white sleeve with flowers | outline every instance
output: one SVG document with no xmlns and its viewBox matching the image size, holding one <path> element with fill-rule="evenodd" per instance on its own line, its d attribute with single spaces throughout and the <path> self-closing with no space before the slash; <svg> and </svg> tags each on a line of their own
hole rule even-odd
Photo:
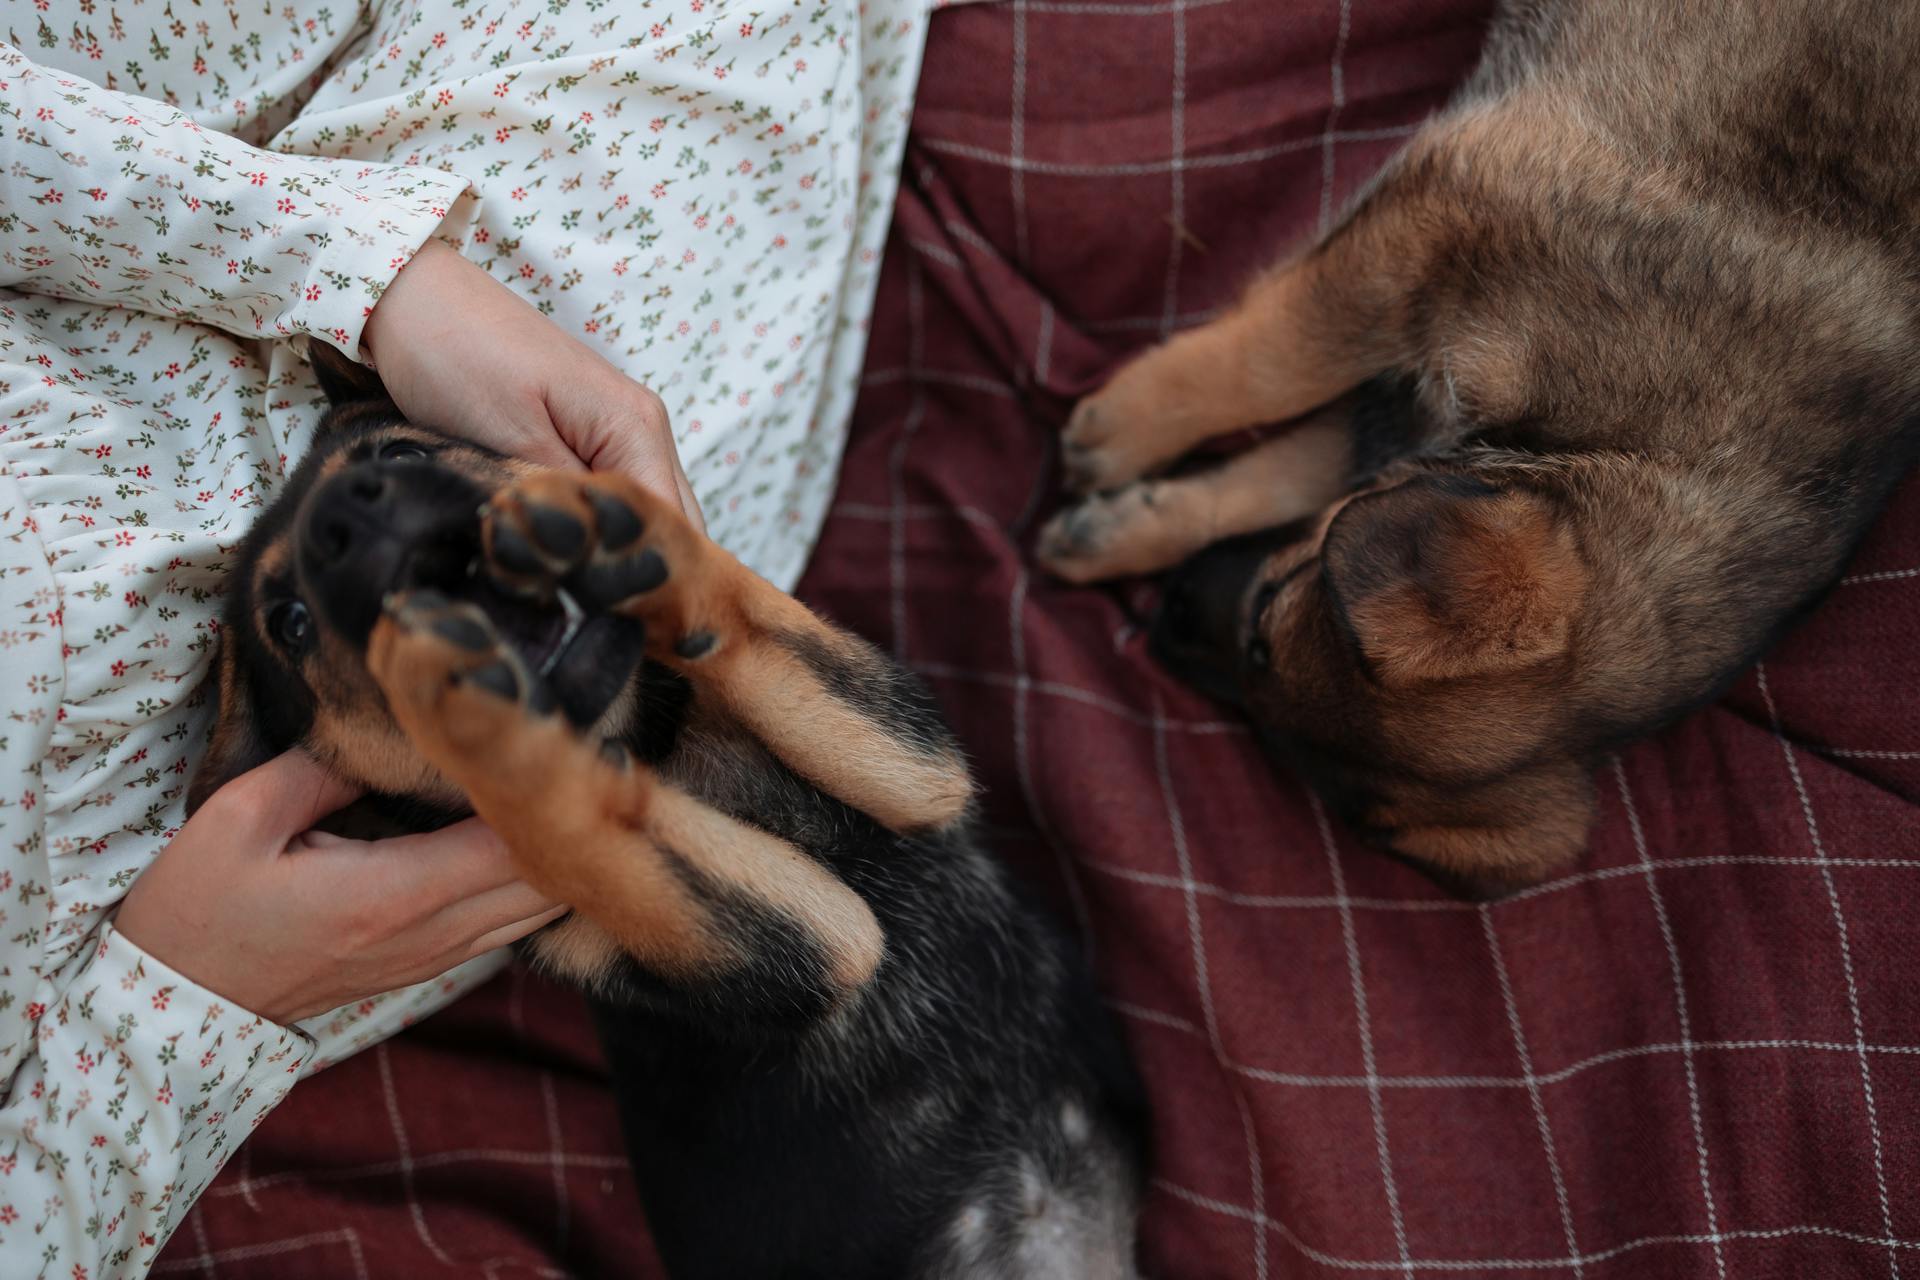
<svg viewBox="0 0 1920 1280">
<path fill-rule="evenodd" d="M 253 338 L 317 335 L 356 357 L 365 318 L 394 274 L 443 220 L 468 184 L 441 171 L 294 156 L 258 148 L 203 126 L 173 107 L 37 67 L 12 47 L 0 43 L 0 113 L 8 138 L 6 164 L 0 167 L 0 286 L 195 320 Z"/>
</svg>

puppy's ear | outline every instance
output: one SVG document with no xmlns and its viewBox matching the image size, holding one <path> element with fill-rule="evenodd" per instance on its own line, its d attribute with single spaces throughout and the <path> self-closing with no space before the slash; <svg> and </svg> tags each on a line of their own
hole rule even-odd
<svg viewBox="0 0 1920 1280">
<path fill-rule="evenodd" d="M 334 407 L 371 401 L 390 404 L 390 398 L 379 376 L 373 369 L 350 359 L 330 344 L 318 338 L 308 338 L 308 357 L 320 386 Z"/>
<path fill-rule="evenodd" d="M 1324 574 L 1342 617 L 1377 679 L 1390 686 L 1520 670 L 1566 655 L 1589 575 L 1573 534 L 1544 498 L 1524 491 L 1496 489 L 1462 476 L 1425 476 L 1352 501 L 1332 520 L 1323 549 Z"/>
<path fill-rule="evenodd" d="M 215 719 L 209 746 L 190 782 L 187 795 L 187 812 L 191 817 L 214 791 L 234 778 L 268 761 L 275 754 L 265 739 L 254 711 L 250 686 L 236 652 L 238 646 L 230 638 L 222 640 L 216 662 L 214 691 Z"/>
</svg>

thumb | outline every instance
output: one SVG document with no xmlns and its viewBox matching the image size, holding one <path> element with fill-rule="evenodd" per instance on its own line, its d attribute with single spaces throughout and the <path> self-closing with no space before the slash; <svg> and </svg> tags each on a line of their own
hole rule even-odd
<svg viewBox="0 0 1920 1280">
<path fill-rule="evenodd" d="M 358 797 L 365 789 L 332 773 L 302 750 L 290 750 L 227 783 L 219 794 L 240 809 L 239 818 L 261 837 L 282 845 Z"/>
<path fill-rule="evenodd" d="M 667 502 L 684 508 L 680 463 L 668 412 L 661 398 L 646 386 L 618 374 L 609 389 L 588 399 L 575 388 L 548 398 L 547 404 L 557 435 L 590 470 L 621 473 Z"/>
</svg>

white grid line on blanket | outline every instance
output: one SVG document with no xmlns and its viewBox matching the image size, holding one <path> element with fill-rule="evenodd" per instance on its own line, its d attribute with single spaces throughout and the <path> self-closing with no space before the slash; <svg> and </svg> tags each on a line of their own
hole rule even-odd
<svg viewBox="0 0 1920 1280">
<path fill-rule="evenodd" d="M 1211 987 L 1203 927 L 1196 894 L 1192 890 L 1192 865 L 1182 814 L 1172 780 L 1166 745 L 1166 731 L 1157 694 L 1154 700 L 1153 737 L 1156 774 L 1167 819 L 1170 839 L 1185 889 L 1185 918 L 1191 949 L 1195 981 L 1205 1022 L 1205 1036 L 1215 1059 L 1224 1068 L 1231 1064 L 1220 1032 Z M 1241 1122 L 1255 1207 L 1253 1253 L 1257 1280 L 1266 1280 L 1268 1269 L 1265 1223 L 1265 1179 L 1258 1139 L 1244 1091 L 1235 1086 L 1234 1100 Z"/>
<path fill-rule="evenodd" d="M 1009 167 L 1018 167 L 1025 172 L 1060 177 L 1148 176 L 1167 172 L 1177 167 L 1184 170 L 1212 169 L 1258 163 L 1281 155 L 1310 150 L 1324 145 L 1322 134 L 1238 152 L 1173 157 L 1147 162 L 1067 163 L 1019 157 L 970 144 L 941 139 L 925 139 L 919 144 L 927 151 Z M 1331 135 L 1335 143 L 1390 140 L 1410 136 L 1420 126 L 1414 124 L 1374 129 L 1337 131 Z"/>
<path fill-rule="evenodd" d="M 1018 399 L 1019 391 L 1011 385 L 983 375 L 902 368 L 877 371 L 864 375 L 862 379 L 862 387 L 882 386 L 901 381 L 911 380 L 919 384 L 967 389 L 1010 399 Z"/>
<path fill-rule="evenodd" d="M 1518 1005 L 1490 907 L 1484 904 L 1479 913 L 1483 931 L 1494 969 L 1515 1050 L 1524 1075 L 1529 1078 L 1526 1089 L 1555 1195 L 1556 1205 L 1576 1279 L 1584 1275 L 1569 1196 L 1550 1121 L 1538 1082 Z"/>
<path fill-rule="evenodd" d="M 397 1148 L 397 1167 L 409 1213 L 419 1239 L 441 1264 L 451 1266 L 455 1262 L 441 1247 L 428 1228 L 424 1212 L 417 1195 L 414 1178 L 415 1168 L 393 1080 L 388 1042 L 381 1042 L 375 1050 L 385 1104 Z"/>
<path fill-rule="evenodd" d="M 1185 111 L 1187 56 L 1187 33 L 1185 7 L 1180 0 L 1171 5 L 1173 63 L 1169 118 L 1171 165 L 1169 171 L 1168 257 L 1163 290 L 1162 317 L 1158 335 L 1163 339 L 1172 332 L 1177 314 L 1179 283 L 1185 240 L 1190 233 L 1185 226 Z"/>
<path fill-rule="evenodd" d="M 1747 1040 L 1668 1042 L 1642 1044 L 1601 1052 L 1554 1070 L 1526 1075 L 1339 1075 L 1285 1072 L 1231 1061 L 1225 1064 L 1230 1070 L 1254 1080 L 1294 1088 L 1319 1089 L 1385 1089 L 1408 1090 L 1478 1089 L 1508 1090 L 1560 1085 L 1594 1069 L 1633 1059 L 1688 1053 L 1725 1053 L 1758 1051 L 1856 1054 L 1860 1047 L 1851 1042 L 1798 1039 L 1755 1039 Z M 1109 1005 L 1125 1017 L 1164 1026 L 1203 1039 L 1205 1032 L 1180 1016 L 1110 999 Z M 1865 1052 L 1891 1056 L 1920 1056 L 1920 1045 L 1868 1043 Z"/>
<path fill-rule="evenodd" d="M 1667 1245 L 1699 1245 L 1727 1241 L 1780 1239 L 1810 1235 L 1884 1247 L 1889 1250 L 1920 1249 L 1920 1240 L 1880 1236 L 1814 1224 L 1726 1231 L 1715 1233 L 1648 1235 L 1580 1255 L 1577 1259 L 1556 1257 L 1528 1258 L 1500 1257 L 1464 1259 L 1414 1259 L 1408 1264 L 1386 1259 L 1372 1260 L 1339 1256 L 1311 1246 L 1276 1219 L 1267 1216 L 1265 1223 L 1299 1254 L 1320 1265 L 1339 1270 L 1386 1273 L 1408 1270 L 1465 1273 L 1480 1271 L 1566 1271 L 1577 1262 L 1583 1266 L 1607 1262 L 1642 1249 Z M 1244 1207 L 1210 1197 L 1159 1177 L 1151 1185 L 1182 1201 L 1227 1216 L 1252 1221 L 1255 1215 Z"/>
<path fill-rule="evenodd" d="M 571 1213 L 566 1176 L 565 1153 L 559 1118 L 558 1100 L 552 1072 L 543 1068 L 539 1074 L 545 1121 L 548 1133 L 552 1183 L 554 1190 L 556 1223 L 554 1256 L 562 1261 L 567 1257 L 571 1230 Z"/>
<path fill-rule="evenodd" d="M 1028 8 L 1033 12 L 1062 14 L 1080 16 L 1118 16 L 1137 17 L 1162 16 L 1178 8 L 1189 10 L 1211 7 L 1215 5 L 1234 2 L 1234 0 L 1168 0 L 1164 2 L 1135 5 L 1112 3 L 1096 3 L 1085 0 L 1027 0 Z"/>
<path fill-rule="evenodd" d="M 205 1192 L 208 1198 L 225 1197 L 272 1189 L 277 1186 L 389 1176 L 403 1173 L 402 1161 L 393 1160 L 341 1169 L 319 1167 L 283 1171 L 252 1178 L 246 1188 L 234 1184 L 218 1183 Z M 490 1163 L 519 1166 L 543 1166 L 556 1162 L 553 1152 L 469 1148 L 411 1156 L 409 1166 L 415 1171 L 468 1163 Z M 566 1168 L 610 1170 L 625 1170 L 628 1166 L 625 1157 L 584 1154 L 562 1154 L 558 1162 Z"/>
<path fill-rule="evenodd" d="M 1786 735 L 1762 661 L 1755 669 L 1757 683 L 1796 792 L 1837 932 L 1838 950 L 1846 987 L 1857 1052 L 1875 1179 L 1884 1235 L 1890 1239 L 1894 1235 L 1890 1198 L 1884 1170 L 1883 1145 L 1873 1087 L 1871 1066 L 1865 1047 L 1864 1026 L 1846 918 L 1806 784 L 1790 741 Z M 1888 1267 L 1891 1280 L 1899 1280 L 1900 1272 L 1897 1250 L 1888 1246 Z"/>
<path fill-rule="evenodd" d="M 925 380 L 921 375 L 924 342 L 923 281 L 919 260 L 910 257 L 907 262 L 909 352 L 906 373 L 911 395 L 899 437 L 887 459 L 889 501 L 893 511 L 889 533 L 889 577 L 893 655 L 898 661 L 905 658 L 907 642 L 907 618 L 905 584 L 905 471 L 909 448 L 925 416 Z"/>
<path fill-rule="evenodd" d="M 1344 61 L 1351 28 L 1351 0 L 1340 0 L 1338 26 L 1330 66 L 1330 102 L 1324 129 L 1320 139 L 1321 155 L 1321 184 L 1318 219 L 1318 230 L 1324 235 L 1331 224 L 1339 117 L 1345 105 Z"/>
<path fill-rule="evenodd" d="M 176 1259 L 164 1259 L 154 1266 L 153 1274 L 171 1274 L 198 1270 L 203 1277 L 212 1277 L 214 1262 L 237 1262 L 284 1255 L 326 1245 L 344 1244 L 352 1260 L 354 1280 L 369 1280 L 365 1256 L 356 1232 L 351 1227 L 245 1246 L 238 1246 Z"/>
<path fill-rule="evenodd" d="M 1687 1001 L 1682 960 L 1674 930 L 1659 883 L 1651 853 L 1622 761 L 1615 755 L 1611 768 L 1620 792 L 1637 856 L 1668 958 L 1675 1000 L 1676 1019 L 1683 1047 L 1682 1058 L 1695 1146 L 1699 1180 L 1710 1236 L 1719 1232 L 1717 1211 L 1711 1187 L 1710 1166 L 1699 1083 L 1693 1051 L 1690 1009 Z M 1712 1244 L 1716 1273 L 1723 1280 L 1727 1275 L 1724 1252 L 1717 1240 Z"/>
<path fill-rule="evenodd" d="M 1371 1021 L 1357 931 L 1336 841 L 1324 807 L 1316 793 L 1306 792 L 1328 862 L 1335 891 L 1334 905 L 1338 911 L 1357 1027 L 1380 1176 L 1402 1268 L 1411 1275 L 1412 1252 L 1394 1176 L 1383 1101 L 1376 1064 Z"/>
<path fill-rule="evenodd" d="M 1199 880 L 1195 885 L 1196 891 L 1236 905 L 1275 910 L 1318 910 L 1339 905 L 1339 899 L 1323 895 L 1270 895 L 1242 893 Z M 1817 858 L 1761 855 L 1707 855 L 1664 859 L 1654 863 L 1657 870 L 1695 870 L 1732 866 L 1814 867 L 1822 864 Z M 1643 875 L 1643 869 L 1636 864 L 1574 872 L 1508 896 L 1490 905 L 1499 910 L 1539 896 L 1560 892 L 1586 883 Z M 1345 901 L 1354 908 L 1374 911 L 1455 912 L 1478 910 L 1479 904 L 1448 898 L 1382 898 L 1354 896 Z M 1138 870 L 1083 856 L 1082 864 L 1101 873 L 1141 883 L 1177 889 L 1180 881 L 1165 874 Z M 1825 864 L 1835 868 L 1920 870 L 1920 858 L 1836 858 Z"/>
<path fill-rule="evenodd" d="M 203 1275 L 206 1280 L 218 1280 L 218 1274 L 215 1254 L 205 1226 L 204 1215 L 197 1211 L 197 1207 L 187 1215 L 195 1242 L 200 1251 L 199 1256 L 203 1264 Z"/>
<path fill-rule="evenodd" d="M 1880 582 L 1920 578 L 1920 567 L 1897 570 L 1867 572 L 1845 576 L 1840 581 L 1840 585 L 1861 585 Z"/>
<path fill-rule="evenodd" d="M 1028 575 L 1023 563 L 1019 569 L 1009 603 L 1009 639 L 1016 671 L 1012 686 L 1013 742 L 1016 772 L 1023 798 L 1036 831 L 1054 857 L 1069 897 L 1085 956 L 1090 964 L 1096 954 L 1096 940 L 1093 919 L 1080 871 L 1070 850 L 1059 839 L 1038 788 L 1033 782 L 1029 729 L 1029 711 L 1034 682 L 1029 675 L 1024 621 L 1027 597 Z M 1035 486 L 1045 481 L 1046 468 L 1042 467 Z"/>
<path fill-rule="evenodd" d="M 1027 17 L 1029 0 L 1013 0 L 1012 13 L 1010 116 L 1010 149 L 1013 162 L 1007 166 L 1015 236 L 1015 266 L 1024 267 L 1030 257 L 1024 181 L 1025 125 L 1025 100 L 1027 80 Z"/>
</svg>

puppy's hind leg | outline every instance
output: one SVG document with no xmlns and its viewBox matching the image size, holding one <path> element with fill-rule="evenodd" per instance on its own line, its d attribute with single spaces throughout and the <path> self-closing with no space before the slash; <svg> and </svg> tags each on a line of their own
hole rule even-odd
<svg viewBox="0 0 1920 1280">
<path fill-rule="evenodd" d="M 687 675 L 699 697 L 711 697 L 799 776 L 899 834 L 948 826 L 966 810 L 973 790 L 966 762 L 917 683 L 864 641 L 831 626 L 689 526 L 679 512 L 635 483 L 614 475 L 550 472 L 519 482 L 490 501 L 485 536 L 492 573 L 535 589 L 542 579 L 563 584 L 582 604 L 643 620 L 649 656 Z"/>
</svg>

